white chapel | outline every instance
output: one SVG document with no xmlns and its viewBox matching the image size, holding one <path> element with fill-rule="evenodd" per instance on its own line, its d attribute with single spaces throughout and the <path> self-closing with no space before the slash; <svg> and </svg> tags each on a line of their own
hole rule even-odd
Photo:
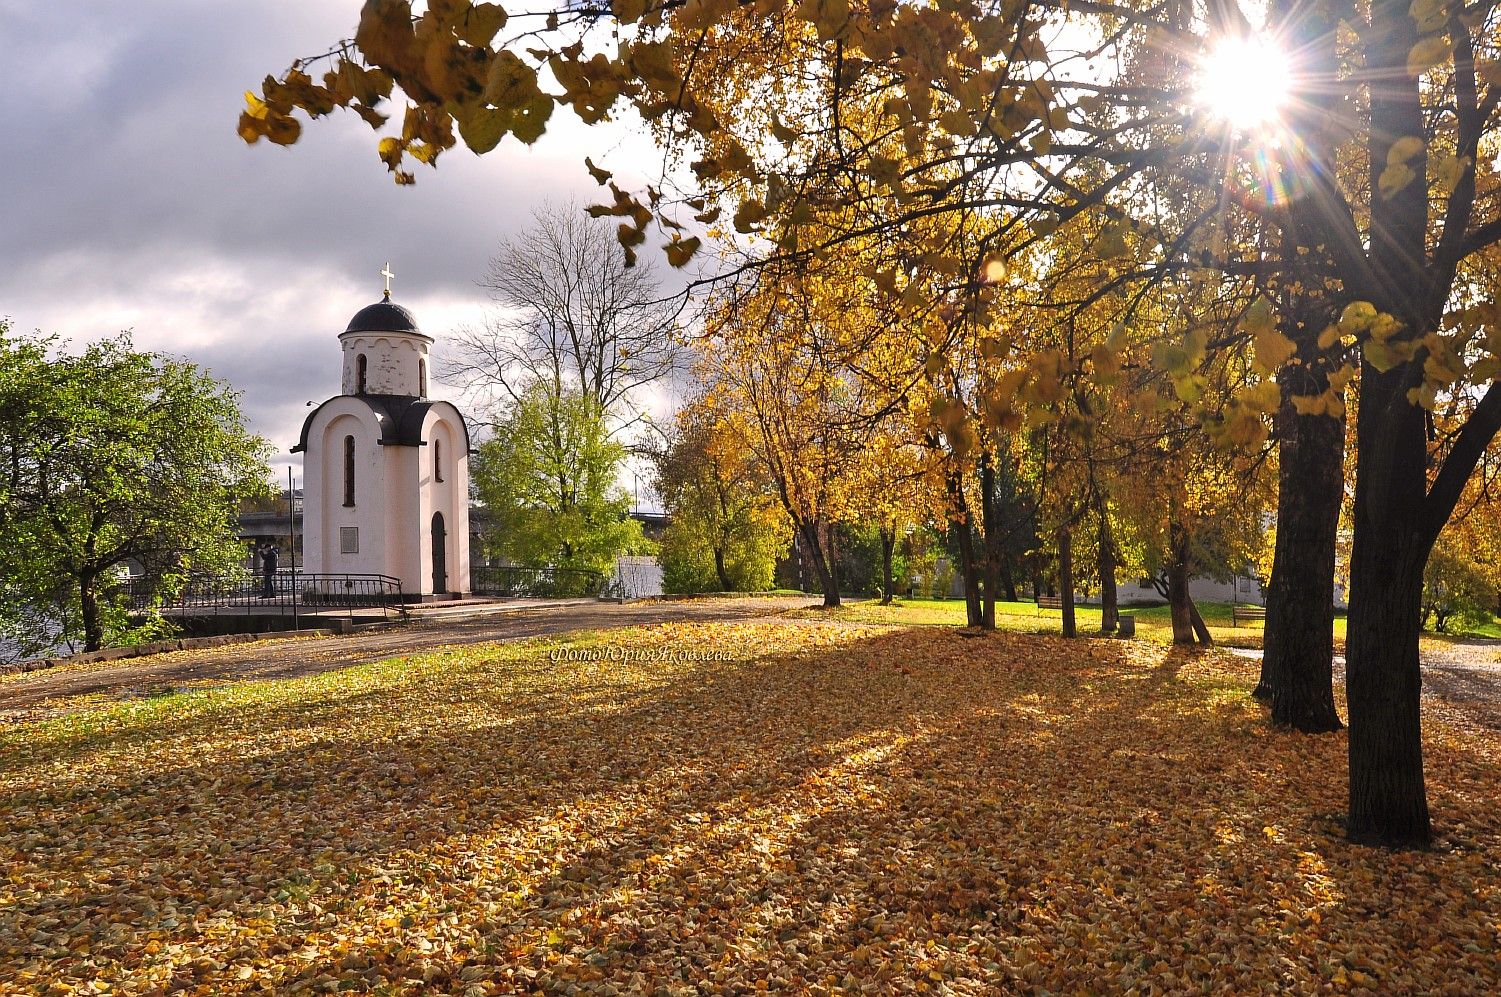
<svg viewBox="0 0 1501 997">
<path fill-rule="evenodd" d="M 304 453 L 304 566 L 308 574 L 380 574 L 399 578 L 404 597 L 429 599 L 466 593 L 469 589 L 468 461 L 470 442 L 464 419 L 453 403 L 428 398 L 431 337 L 421 332 L 411 312 L 390 300 L 388 267 L 385 298 L 356 312 L 342 335 L 342 393 L 322 403 L 306 418 L 295 452 Z"/>
</svg>

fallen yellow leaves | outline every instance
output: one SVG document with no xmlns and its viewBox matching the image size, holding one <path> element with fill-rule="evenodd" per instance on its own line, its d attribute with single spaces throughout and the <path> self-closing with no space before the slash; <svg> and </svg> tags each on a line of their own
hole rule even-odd
<svg viewBox="0 0 1501 997">
<path fill-rule="evenodd" d="M 0 736 L 0 993 L 723 993 L 1337 991 L 1495 992 L 1501 882 L 1495 735 L 1430 718 L 1429 775 L 1443 849 L 1399 856 L 1348 845 L 1339 836 L 1344 738 L 1273 734 L 1244 692 L 1255 679 L 1248 663 L 1137 644 L 1000 634 L 969 640 L 948 629 L 897 630 L 843 623 L 681 624 L 586 635 L 563 645 L 734 650 L 736 661 L 548 661 L 557 641 L 473 647 L 309 677 L 135 701 L 11 729 Z"/>
</svg>

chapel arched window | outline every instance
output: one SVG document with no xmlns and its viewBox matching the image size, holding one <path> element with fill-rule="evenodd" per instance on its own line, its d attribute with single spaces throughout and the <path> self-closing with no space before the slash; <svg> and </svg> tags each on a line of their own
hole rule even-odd
<svg viewBox="0 0 1501 997">
<path fill-rule="evenodd" d="M 355 506 L 355 439 L 353 435 L 347 435 L 344 439 L 344 507 L 351 507 Z"/>
</svg>

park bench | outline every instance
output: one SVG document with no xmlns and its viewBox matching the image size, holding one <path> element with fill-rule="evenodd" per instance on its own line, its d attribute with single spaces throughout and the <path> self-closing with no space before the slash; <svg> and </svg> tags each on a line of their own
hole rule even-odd
<svg viewBox="0 0 1501 997">
<path fill-rule="evenodd" d="M 1264 606 L 1242 605 L 1232 605 L 1232 618 L 1233 626 L 1240 627 L 1243 622 L 1260 621 L 1264 622 L 1266 618 L 1266 610 Z"/>
<path fill-rule="evenodd" d="M 1045 610 L 1052 610 L 1061 611 L 1063 604 L 1062 596 L 1048 596 L 1044 595 L 1037 597 L 1036 602 L 1037 612 L 1039 616 Z"/>
</svg>

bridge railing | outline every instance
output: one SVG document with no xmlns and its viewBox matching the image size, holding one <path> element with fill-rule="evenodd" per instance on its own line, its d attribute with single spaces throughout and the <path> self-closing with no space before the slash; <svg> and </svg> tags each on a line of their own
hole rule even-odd
<svg viewBox="0 0 1501 997">
<path fill-rule="evenodd" d="M 478 595 L 506 597 L 590 597 L 599 595 L 604 589 L 607 579 L 602 573 L 586 569 L 555 567 L 531 568 L 515 566 L 473 566 L 471 570 L 471 590 Z"/>
<path fill-rule="evenodd" d="M 351 618 L 357 609 L 380 609 L 382 620 L 407 613 L 399 578 L 378 574 L 276 571 L 268 581 L 263 575 L 253 575 L 249 571 L 222 575 L 191 575 L 163 597 L 159 583 L 139 575 L 122 581 L 117 591 L 125 607 L 141 613 L 153 608 L 163 612 L 186 615 L 215 615 L 241 610 L 255 611 L 255 615 L 292 615 L 302 612 L 327 616 L 327 610 L 347 610 Z"/>
</svg>

